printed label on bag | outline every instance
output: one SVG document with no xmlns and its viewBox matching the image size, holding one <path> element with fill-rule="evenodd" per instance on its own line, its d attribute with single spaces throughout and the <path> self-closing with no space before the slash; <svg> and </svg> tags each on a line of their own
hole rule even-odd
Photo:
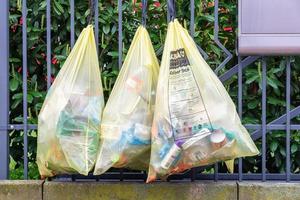
<svg viewBox="0 0 300 200">
<path fill-rule="evenodd" d="M 171 123 L 175 141 L 192 137 L 196 134 L 200 132 L 203 124 L 210 124 L 209 120 L 198 86 L 191 68 L 190 63 L 183 48 L 174 51 L 170 51 L 170 56 L 169 81 L 168 85 L 169 99 L 169 107 Z"/>
</svg>

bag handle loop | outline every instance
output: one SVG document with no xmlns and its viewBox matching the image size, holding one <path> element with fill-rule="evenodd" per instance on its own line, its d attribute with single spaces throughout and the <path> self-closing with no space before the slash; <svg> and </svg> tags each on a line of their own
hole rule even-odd
<svg viewBox="0 0 300 200">
<path fill-rule="evenodd" d="M 142 0 L 142 24 L 145 28 L 146 25 L 147 17 L 147 5 L 148 1 L 146 0 Z"/>
<path fill-rule="evenodd" d="M 89 0 L 89 4 L 90 12 L 88 19 L 88 23 L 89 25 L 92 24 L 92 19 L 94 15 L 95 7 L 95 0 Z"/>
<path fill-rule="evenodd" d="M 176 11 L 175 4 L 175 0 L 168 0 L 168 11 L 169 19 L 170 21 L 174 21 L 174 20 L 176 17 Z"/>
</svg>

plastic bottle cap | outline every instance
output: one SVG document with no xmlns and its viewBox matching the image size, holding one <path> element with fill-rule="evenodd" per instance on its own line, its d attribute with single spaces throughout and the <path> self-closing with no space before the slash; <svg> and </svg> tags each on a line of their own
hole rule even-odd
<svg viewBox="0 0 300 200">
<path fill-rule="evenodd" d="M 210 137 L 211 142 L 217 144 L 222 143 L 226 138 L 226 136 L 224 132 L 219 130 L 218 130 L 214 132 L 213 132 Z"/>
<path fill-rule="evenodd" d="M 135 131 L 134 135 L 139 138 L 145 141 L 146 141 L 150 140 L 151 134 L 151 127 L 149 127 L 139 123 L 136 123 L 135 126 Z"/>
<path fill-rule="evenodd" d="M 220 149 L 220 148 L 224 146 L 227 142 L 226 134 L 221 130 L 216 130 L 211 134 L 210 139 L 211 143 L 214 150 Z"/>
</svg>

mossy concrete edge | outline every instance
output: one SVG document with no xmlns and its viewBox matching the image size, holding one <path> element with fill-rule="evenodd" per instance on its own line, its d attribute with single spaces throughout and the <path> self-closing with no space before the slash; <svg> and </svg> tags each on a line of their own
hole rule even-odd
<svg viewBox="0 0 300 200">
<path fill-rule="evenodd" d="M 0 184 L 0 200 L 41 200 L 43 197 L 43 185 L 44 181 L 40 181 L 22 180 L 6 180 L 2 181 L 1 179 Z"/>
<path fill-rule="evenodd" d="M 192 199 L 199 200 L 258 200 L 300 200 L 300 183 L 270 182 L 254 182 L 246 181 L 242 182 L 228 181 L 215 182 L 211 181 L 179 182 L 159 182 L 151 184 L 147 184 L 140 182 L 81 182 L 33 181 L 16 181 L 9 180 L 5 181 L 0 181 L 0 200 L 75 200 L 79 199 L 90 200 L 132 200 L 136 199 L 151 200 L 171 200 L 176 199 L 188 200 Z"/>
<path fill-rule="evenodd" d="M 77 200 L 81 199 L 90 200 L 132 200 L 136 199 L 149 200 L 217 200 L 237 200 L 237 187 L 236 182 L 223 182 L 197 181 L 195 182 L 163 182 L 148 184 L 132 182 L 58 182 L 45 182 L 44 187 L 44 200 Z"/>
<path fill-rule="evenodd" d="M 239 200 L 292 200 L 300 200 L 300 183 L 292 182 L 287 183 L 283 182 L 252 182 L 249 181 L 245 182 L 237 182 L 238 186 L 238 190 Z"/>
</svg>

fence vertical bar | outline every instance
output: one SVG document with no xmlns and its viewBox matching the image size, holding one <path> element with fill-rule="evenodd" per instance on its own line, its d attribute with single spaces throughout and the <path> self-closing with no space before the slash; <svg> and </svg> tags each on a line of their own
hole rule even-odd
<svg viewBox="0 0 300 200">
<path fill-rule="evenodd" d="M 217 182 L 218 180 L 218 163 L 215 163 L 214 166 L 214 181 Z"/>
<path fill-rule="evenodd" d="M 122 41 L 123 43 L 122 38 L 122 33 L 123 35 L 122 28 L 122 0 L 118 0 L 118 56 L 119 54 L 118 59 L 118 65 L 120 70 L 122 66 L 122 55 L 123 57 L 122 50 L 123 46 Z M 120 169 L 120 181 L 123 181 L 123 169 Z"/>
<path fill-rule="evenodd" d="M 266 59 L 264 56 L 262 59 L 262 181 L 265 182 L 266 180 L 266 89 L 267 85 L 266 81 L 267 77 L 266 66 Z"/>
<path fill-rule="evenodd" d="M 243 68 L 241 60 L 241 56 L 238 56 L 238 113 L 241 120 L 242 120 L 242 108 L 243 90 L 243 82 L 242 78 Z M 241 181 L 242 181 L 242 172 L 243 174 L 242 167 L 242 158 L 239 158 L 238 161 L 238 180 Z"/>
<path fill-rule="evenodd" d="M 219 0 L 214 0 L 214 40 L 218 40 L 219 28 Z"/>
<path fill-rule="evenodd" d="M 214 3 L 214 40 L 218 47 L 222 49 L 223 51 L 227 56 L 225 60 L 221 63 L 220 64 L 220 65 L 216 67 L 215 72 L 216 74 L 231 60 L 233 56 L 232 55 L 220 41 L 219 38 L 219 0 L 215 0 Z"/>
<path fill-rule="evenodd" d="M 99 26 L 98 21 L 99 21 L 98 19 L 99 15 L 98 0 L 96 0 L 95 3 L 94 17 L 95 21 L 94 20 L 95 26 L 95 38 L 97 53 L 99 53 L 98 48 L 99 50 Z"/>
<path fill-rule="evenodd" d="M 195 13 L 194 15 L 195 11 L 195 5 L 194 0 L 190 0 L 190 16 L 191 14 L 190 19 L 190 34 L 193 38 L 194 37 L 195 27 L 195 23 L 194 21 L 195 17 Z"/>
<path fill-rule="evenodd" d="M 194 33 L 195 29 L 194 24 L 194 10 L 195 6 L 194 4 L 194 0 L 190 0 L 190 34 L 193 39 L 194 37 Z M 194 167 L 191 171 L 191 181 L 194 181 L 196 176 L 196 170 Z"/>
<path fill-rule="evenodd" d="M 75 30 L 74 32 L 75 27 L 74 20 L 75 22 L 74 18 L 75 17 L 74 14 L 75 16 L 74 8 L 75 4 L 74 6 L 74 0 L 70 0 L 70 32 L 71 44 L 71 48 L 73 48 L 75 41 Z"/>
<path fill-rule="evenodd" d="M 290 164 L 290 142 L 290 92 L 291 80 L 290 82 L 291 74 L 291 61 L 290 57 L 287 58 L 286 71 L 286 117 L 287 115 L 286 120 L 286 181 L 289 182 L 290 180 L 291 167 Z"/>
<path fill-rule="evenodd" d="M 46 28 L 47 34 L 46 32 L 47 42 L 46 40 L 47 44 L 47 89 L 49 89 L 51 84 L 51 0 L 47 0 L 46 16 L 47 20 Z"/>
<path fill-rule="evenodd" d="M 170 20 L 170 14 L 169 9 L 168 0 L 166 1 L 167 3 L 167 21 L 169 24 Z"/>
<path fill-rule="evenodd" d="M 28 179 L 28 142 L 27 131 L 28 133 L 27 126 L 28 126 L 27 121 L 27 70 L 27 21 L 27 0 L 23 0 L 22 9 L 22 17 L 23 21 L 22 28 L 22 50 L 23 56 L 22 60 L 23 66 L 23 74 L 22 72 L 23 80 L 23 123 L 24 127 L 23 131 L 24 145 L 24 155 L 23 153 L 24 159 L 24 179 Z"/>
<path fill-rule="evenodd" d="M 118 53 L 119 55 L 118 60 L 119 70 L 122 66 L 122 47 L 123 49 L 122 42 L 122 33 L 123 35 L 122 30 L 122 0 L 118 0 Z"/>
<path fill-rule="evenodd" d="M 7 127 L 4 129 L 0 129 L 0 180 L 4 180 L 9 178 L 9 137 L 8 133 L 7 126 L 9 122 L 9 68 L 9 0 L 4 0 L 0 5 L 0 11 L 1 15 L 0 20 L 0 33 L 1 31 L 0 40 L 0 71 L 1 69 L 0 78 L 0 127 Z"/>
<path fill-rule="evenodd" d="M 215 9 L 214 7 L 214 39 L 217 40 L 219 39 L 217 37 L 219 32 L 219 28 L 218 15 L 219 15 L 218 10 L 219 6 L 219 2 L 220 1 L 216 0 L 214 2 Z M 217 181 L 218 179 L 218 163 L 215 163 L 214 166 L 214 180 Z"/>
</svg>

